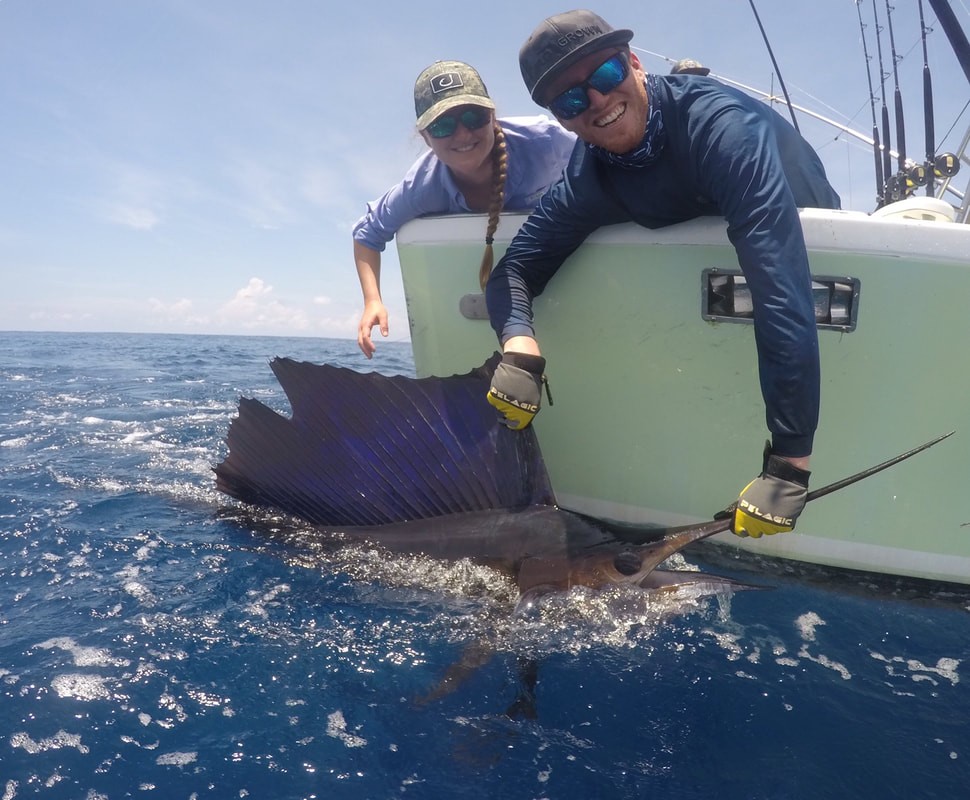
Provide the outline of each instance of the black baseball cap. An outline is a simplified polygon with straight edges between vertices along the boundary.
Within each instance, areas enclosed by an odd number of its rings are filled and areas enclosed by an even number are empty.
[[[614,29],[602,17],[588,10],[573,10],[547,18],[533,32],[520,50],[519,59],[521,73],[527,88],[535,102],[544,106],[544,94],[549,85],[566,69],[590,53],[613,46],[628,44],[634,33],[627,29]]]

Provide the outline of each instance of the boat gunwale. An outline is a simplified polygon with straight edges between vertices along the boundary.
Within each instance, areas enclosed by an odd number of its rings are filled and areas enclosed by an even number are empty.
[[[874,216],[858,211],[818,209],[801,209],[800,218],[809,251],[895,257],[970,264],[970,226],[955,222]],[[603,227],[593,232],[585,241],[589,244],[682,246],[723,246],[727,244],[726,223],[722,217],[710,216],[697,218],[661,228],[649,229],[632,222]],[[460,214],[419,218],[404,225],[397,233],[397,245],[401,247],[468,244],[479,247],[486,214]],[[495,243],[506,246],[529,214],[505,211],[495,236]]]

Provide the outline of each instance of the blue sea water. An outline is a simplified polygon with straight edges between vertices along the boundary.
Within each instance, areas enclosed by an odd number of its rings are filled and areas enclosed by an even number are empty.
[[[386,555],[321,539],[291,520],[249,511],[216,492],[211,467],[225,456],[224,436],[241,394],[286,411],[286,402],[267,365],[277,355],[399,374],[413,373],[408,345],[382,343],[374,363],[364,361],[352,341],[242,337],[0,333],[0,798],[513,798],[909,798],[970,796],[970,590],[803,567],[700,547],[679,564],[773,588],[707,596],[651,597],[630,589],[555,595],[513,620],[514,588],[485,568]]]

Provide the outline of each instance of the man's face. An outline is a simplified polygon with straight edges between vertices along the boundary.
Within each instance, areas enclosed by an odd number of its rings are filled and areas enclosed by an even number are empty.
[[[570,120],[557,116],[563,126],[587,142],[618,154],[628,153],[641,142],[646,126],[648,103],[644,81],[644,72],[637,56],[631,52],[628,56],[629,66],[627,77],[618,85],[604,94],[589,85],[584,86],[590,106]],[[584,85],[598,68],[622,50],[616,48],[609,48],[591,53],[567,69],[551,84],[546,96],[547,103],[569,89]]]

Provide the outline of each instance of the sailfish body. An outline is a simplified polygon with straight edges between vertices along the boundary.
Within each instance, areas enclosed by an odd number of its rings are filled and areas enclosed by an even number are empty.
[[[450,560],[466,559],[507,572],[517,580],[521,593],[624,583],[650,588],[699,582],[734,583],[693,572],[663,572],[655,568],[670,555],[707,534],[689,531],[639,545],[619,538],[601,525],[558,508],[533,428],[513,432],[500,423],[485,398],[497,356],[465,375],[414,379],[278,358],[270,364],[289,400],[293,413],[288,419],[257,400],[243,398],[227,433],[228,455],[215,469],[217,489],[243,502],[278,510],[305,520],[320,530],[338,532],[354,541],[368,541],[393,552],[419,554]]]

